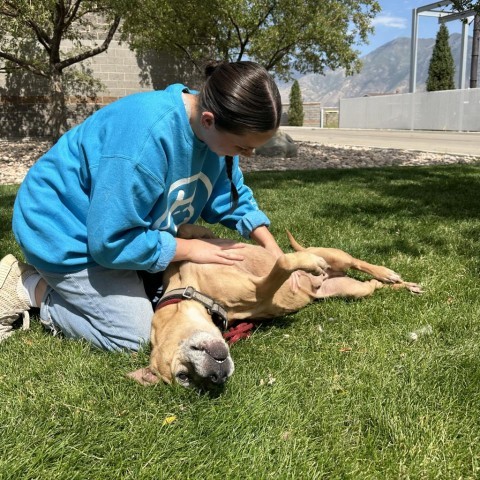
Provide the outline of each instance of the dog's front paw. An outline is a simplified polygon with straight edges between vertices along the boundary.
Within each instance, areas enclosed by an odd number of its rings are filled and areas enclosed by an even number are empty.
[[[322,275],[326,272],[324,271],[327,270],[331,267],[330,266],[323,257],[317,257],[317,267],[315,271],[316,272],[311,272],[315,275]]]
[[[314,259],[314,265],[312,269],[307,271],[312,274],[318,276],[325,274],[326,270],[330,268],[329,264],[327,263],[323,257],[315,256]]]

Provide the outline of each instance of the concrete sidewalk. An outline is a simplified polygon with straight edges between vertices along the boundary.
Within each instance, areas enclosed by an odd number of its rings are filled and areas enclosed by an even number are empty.
[[[281,127],[281,130],[289,134],[294,140],[314,142],[330,145],[343,146],[357,146],[420,151],[445,154],[468,155],[480,156],[480,132],[422,131],[400,130],[372,130],[350,129],[325,129],[310,127]]]

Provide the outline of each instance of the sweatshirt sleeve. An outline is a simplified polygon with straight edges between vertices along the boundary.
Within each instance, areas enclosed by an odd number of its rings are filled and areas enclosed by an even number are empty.
[[[99,264],[108,268],[143,270],[154,272],[164,270],[173,258],[176,250],[176,240],[170,233],[152,229],[151,211],[155,203],[164,191],[163,181],[140,164],[127,157],[113,156],[101,158],[95,183],[92,187],[89,212],[87,218],[88,246],[93,259]]]
[[[238,156],[234,158],[234,163],[232,171],[233,181],[237,189],[239,196],[237,207],[232,210],[230,181],[224,168],[221,173],[218,180],[214,186],[211,196],[202,213],[202,218],[209,223],[219,223],[233,230],[235,229],[245,238],[249,238],[252,230],[262,225],[269,226],[270,222],[268,218],[259,208],[251,190],[244,182],[243,175],[239,167],[239,161]]]

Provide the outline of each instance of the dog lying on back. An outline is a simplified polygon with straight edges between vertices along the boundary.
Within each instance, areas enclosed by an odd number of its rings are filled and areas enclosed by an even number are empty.
[[[414,293],[421,293],[420,285],[406,282],[398,274],[388,268],[371,264],[353,257],[342,250],[317,247],[304,248],[297,243],[291,234],[287,232],[294,253],[287,253],[276,259],[265,249],[259,246],[248,244],[242,250],[243,260],[231,266],[185,262],[172,263],[165,272],[163,282],[165,292],[157,307],[152,322],[151,344],[152,348],[149,367],[130,373],[130,377],[145,385],[162,381],[169,383],[177,382],[183,386],[205,390],[224,384],[234,371],[234,365],[228,347],[221,332],[234,322],[247,319],[261,320],[280,316],[297,311],[316,300],[331,297],[361,298],[372,294],[376,289],[388,286],[392,288],[406,288]],[[186,224],[179,229],[179,236],[183,238],[215,238],[212,232],[204,227]],[[350,268],[369,274],[373,278],[364,282],[345,276]]]

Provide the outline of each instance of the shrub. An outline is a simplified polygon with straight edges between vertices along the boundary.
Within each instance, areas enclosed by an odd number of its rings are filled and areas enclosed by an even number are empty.
[[[303,126],[304,113],[303,110],[303,103],[299,84],[297,80],[295,80],[292,86],[290,93],[289,99],[288,122],[290,126]]]

